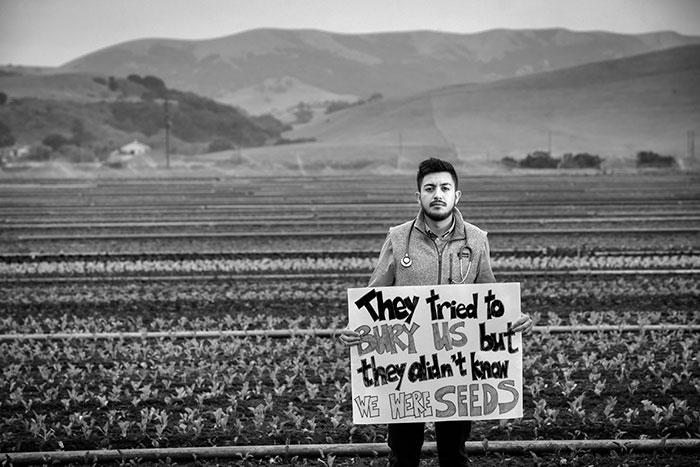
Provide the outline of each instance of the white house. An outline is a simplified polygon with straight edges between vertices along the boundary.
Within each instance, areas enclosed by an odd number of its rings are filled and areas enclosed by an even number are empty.
[[[105,160],[106,165],[113,167],[123,167],[137,156],[141,156],[151,151],[151,147],[136,140],[123,146],[111,153],[106,161]]]
[[[139,140],[135,140],[123,146],[119,149],[119,153],[123,154],[132,155],[142,155],[147,153],[151,151],[151,147],[138,141]]]
[[[28,145],[13,145],[13,146],[0,149],[0,158],[4,164],[5,163],[14,162],[29,155],[31,151],[31,147]]]

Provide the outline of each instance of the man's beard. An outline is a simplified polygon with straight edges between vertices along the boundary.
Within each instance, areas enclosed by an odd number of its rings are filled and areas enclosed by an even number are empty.
[[[444,212],[432,212],[427,209],[424,209],[424,212],[427,217],[435,222],[439,222],[444,220],[448,218],[452,215],[452,210],[448,210],[443,213]]]

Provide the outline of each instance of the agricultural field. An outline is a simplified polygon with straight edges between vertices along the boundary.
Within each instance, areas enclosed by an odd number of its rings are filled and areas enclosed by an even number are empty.
[[[352,425],[349,352],[334,335],[346,323],[346,289],[365,286],[389,226],[408,220],[417,213],[411,176],[374,177],[330,176],[275,178],[6,180],[0,188],[0,454],[40,452],[190,448],[200,456],[176,463],[212,466],[199,449],[242,448],[239,458],[214,461],[219,465],[385,465],[384,452],[360,456],[332,454],[334,445],[385,446],[385,426]],[[493,268],[499,281],[521,282],[523,310],[534,318],[537,330],[523,338],[525,411],[523,419],[474,423],[472,438],[476,465],[696,465],[700,420],[700,176],[654,173],[638,175],[590,175],[462,177],[460,208],[466,219],[489,231]],[[564,449],[546,453],[481,452],[489,443],[540,441],[694,441],[694,449],[628,450],[605,452]],[[316,455],[285,453],[285,447],[324,446]],[[433,453],[426,454],[426,465],[438,465]],[[426,442],[434,441],[434,430],[428,425]]]

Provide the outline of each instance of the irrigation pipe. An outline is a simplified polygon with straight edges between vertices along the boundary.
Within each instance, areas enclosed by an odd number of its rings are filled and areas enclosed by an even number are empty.
[[[178,331],[102,332],[89,333],[85,332],[33,333],[22,333],[0,334],[0,341],[27,340],[37,340],[110,339],[160,339],[164,338],[179,339],[184,338],[188,339],[205,338],[211,339],[222,338],[245,338],[252,337],[275,338],[287,338],[303,336],[322,337],[334,337],[340,333],[342,329],[278,329],[274,330],[222,330]],[[563,326],[533,326],[533,332],[552,333],[564,333],[621,332],[649,332],[653,331],[670,332],[674,331],[689,332],[700,332],[700,325],[679,324],[675,325],[663,324],[661,325],[589,325]]]
[[[77,240],[109,240],[178,239],[182,238],[189,239],[216,238],[220,239],[233,238],[298,238],[339,237],[343,238],[352,237],[386,237],[386,229],[381,230],[309,231],[282,231],[272,232],[268,231],[254,232],[164,232],[138,233],[94,233],[56,234],[46,235],[38,234],[17,236],[18,241],[54,241]],[[489,234],[493,236],[508,235],[611,235],[635,233],[633,234],[661,234],[684,233],[693,234],[700,233],[700,226],[692,227],[659,227],[576,229],[572,228],[556,229],[535,228],[527,229],[492,229]]]
[[[87,222],[82,221],[44,222],[6,222],[2,228],[9,231],[63,229],[119,228],[126,229],[134,229],[202,227],[208,228],[217,227],[244,227],[263,226],[267,227],[286,226],[336,226],[357,225],[358,220],[352,219],[319,218],[310,215],[291,218],[278,218],[270,216],[262,216],[258,218],[248,216],[242,219],[229,218],[225,220],[217,219],[186,220],[136,221],[131,220],[107,222],[103,221]],[[606,223],[610,224],[636,222],[672,222],[695,221],[700,220],[700,216],[668,216],[664,217],[636,217],[564,218],[549,218],[545,220],[549,224],[581,224]],[[530,225],[540,221],[529,218],[520,219],[505,219],[491,220],[490,223],[504,225]],[[474,225],[482,225],[490,222],[487,219],[472,219]]]
[[[0,252],[0,262],[29,262],[34,261],[61,262],[71,260],[107,261],[112,260],[154,258],[163,260],[238,258],[236,257],[253,258],[274,256],[295,258],[301,256],[370,256],[374,258],[379,255],[380,249],[372,250],[344,249],[333,250],[313,249],[254,251],[234,250],[230,251],[212,250],[200,250],[193,252],[170,250],[135,252],[137,251],[111,252],[103,251],[63,252],[47,252],[41,251],[19,252]],[[568,248],[497,248],[490,249],[492,257],[511,255],[542,255],[570,257],[583,256],[605,257],[610,256],[684,256],[700,254],[700,250],[696,250],[691,247],[686,248],[616,249],[601,250]]]
[[[364,443],[362,444],[328,444],[207,447],[165,448],[81,451],[63,451],[0,453],[0,459],[12,465],[31,465],[40,464],[47,465],[67,463],[91,464],[97,462],[119,462],[137,459],[144,461],[156,461],[169,459],[173,461],[196,461],[202,459],[233,459],[277,457],[311,457],[324,458],[329,455],[340,456],[371,456],[386,455],[389,447],[384,443]],[[606,439],[602,440],[548,440],[526,441],[475,441],[465,443],[467,452],[473,455],[481,455],[489,453],[524,454],[530,453],[543,454],[580,451],[613,452],[650,452],[662,450],[700,452],[700,439],[655,439],[633,440]],[[422,452],[434,454],[437,450],[435,442],[425,442]]]

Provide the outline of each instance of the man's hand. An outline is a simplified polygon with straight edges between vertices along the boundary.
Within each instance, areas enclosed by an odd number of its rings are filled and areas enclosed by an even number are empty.
[[[523,334],[527,334],[532,331],[533,326],[533,322],[529,315],[523,314],[521,312],[520,318],[516,321],[511,329],[511,332],[522,332]]]
[[[352,346],[361,343],[360,334],[355,331],[346,328],[341,331],[340,335],[340,339],[347,347]]]

